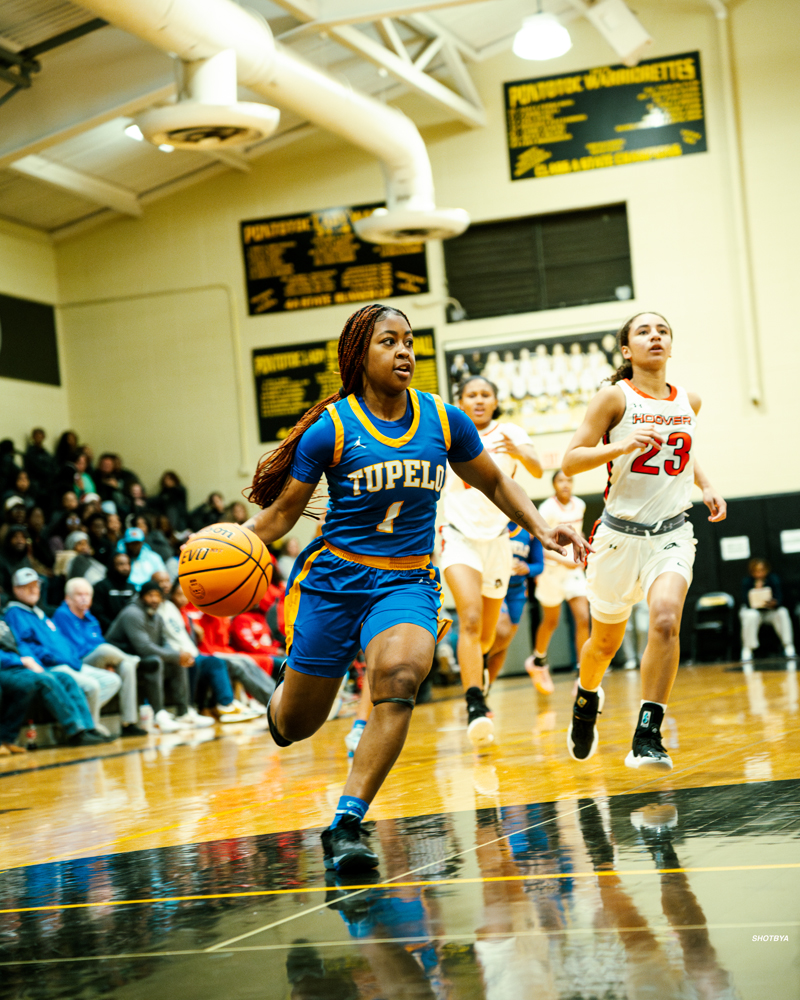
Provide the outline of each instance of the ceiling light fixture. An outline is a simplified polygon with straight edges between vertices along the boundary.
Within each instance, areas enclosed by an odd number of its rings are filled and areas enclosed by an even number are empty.
[[[134,124],[131,124],[124,129],[125,135],[137,141],[144,141],[144,136],[138,125]]]
[[[553,14],[541,11],[541,1],[538,12],[531,16],[524,18],[522,26],[515,36],[513,47],[513,53],[520,58],[532,61],[543,61],[557,58],[571,49],[572,43],[569,33]]]
[[[175,146],[168,144],[160,144],[157,149],[167,153],[174,151]]]

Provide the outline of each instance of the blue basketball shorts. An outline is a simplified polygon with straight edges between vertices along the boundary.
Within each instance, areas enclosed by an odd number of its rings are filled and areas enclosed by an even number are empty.
[[[509,586],[501,609],[508,614],[511,621],[514,625],[518,625],[521,619],[527,600],[527,577],[516,577],[517,580],[521,580],[522,584],[516,584],[513,576],[512,581]]]
[[[330,547],[322,538],[317,538],[297,557],[287,585],[285,619],[289,667],[301,673],[334,678],[343,677],[360,649],[366,650],[371,640],[380,633],[397,624],[411,623],[426,629],[436,640],[447,632],[450,622],[442,616],[442,591],[438,569],[429,562],[424,568],[404,569],[385,568],[351,561],[362,557]],[[372,561],[395,566],[400,560],[376,559]]]

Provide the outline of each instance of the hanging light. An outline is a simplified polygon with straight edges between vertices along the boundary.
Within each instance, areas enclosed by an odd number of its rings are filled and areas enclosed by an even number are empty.
[[[520,58],[533,61],[543,61],[559,57],[571,49],[572,43],[569,33],[554,15],[540,10],[537,14],[524,18],[522,26],[515,36],[513,47],[514,54]]]

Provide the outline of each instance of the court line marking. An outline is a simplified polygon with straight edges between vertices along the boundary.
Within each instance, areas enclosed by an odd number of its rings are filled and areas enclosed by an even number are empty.
[[[563,872],[442,879],[436,880],[394,881],[376,883],[354,884],[344,887],[320,886],[257,890],[228,893],[203,894],[135,899],[99,901],[70,904],[55,904],[18,908],[0,909],[0,914],[11,914],[149,904],[222,899],[232,899],[315,893],[347,889],[353,894],[357,891],[389,889],[400,887],[414,887],[431,888],[439,886],[513,882],[542,881],[550,879],[563,879],[642,875],[649,876],[680,873],[718,873],[722,872],[800,869],[799,863],[745,865],[686,867],[663,869],[641,869],[601,870],[585,872]]]
[[[303,909],[294,914],[268,924],[209,947],[206,951],[215,952],[233,944],[323,909],[329,904],[325,902],[307,909]],[[388,880],[388,883],[395,883],[436,865],[462,858],[477,851],[479,847],[484,847],[510,839],[511,834],[505,834],[492,840],[415,868]],[[663,782],[666,776],[664,773],[658,773],[649,780],[633,787],[624,794],[632,794],[640,790],[644,790],[658,782]],[[518,835],[554,822],[557,818],[553,817],[513,831]],[[707,766],[707,762],[700,761],[677,772],[670,772],[671,775],[683,775]],[[594,797],[584,807],[576,806],[572,814],[578,816],[581,811],[594,805]],[[342,897],[342,901],[356,897],[369,890],[360,889]],[[736,747],[721,755],[723,758],[741,752],[742,747]],[[757,740],[745,745],[746,747],[762,745],[763,740]]]
[[[658,937],[666,937],[685,931],[702,930],[706,931],[793,927],[800,926],[798,921],[770,921],[747,923],[711,923],[681,925],[663,924],[656,926],[598,927],[549,929],[540,928],[522,929],[512,932],[492,932],[480,934],[474,931],[439,935],[387,938],[368,938],[358,939],[370,945],[381,944],[408,944],[465,940],[509,940],[520,937],[544,937],[646,933]],[[207,949],[185,949],[184,950],[47,958],[0,962],[0,968],[49,964],[72,964],[80,962],[93,962],[209,955]],[[224,954],[230,954],[353,946],[354,938],[337,940],[285,942],[227,948]]]

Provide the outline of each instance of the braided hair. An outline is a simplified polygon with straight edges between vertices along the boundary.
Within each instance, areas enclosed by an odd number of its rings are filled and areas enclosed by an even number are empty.
[[[669,328],[671,334],[672,330],[671,324],[662,314],[649,310],[645,310],[630,317],[620,329],[617,333],[616,338],[618,349],[629,344],[629,334],[634,322],[638,317],[646,314],[659,316]],[[609,381],[613,385],[622,380],[633,378],[633,367],[630,359],[624,359],[622,365],[605,381]]]
[[[343,383],[338,392],[316,403],[304,414],[277,448],[263,456],[258,465],[250,489],[245,494],[249,501],[263,508],[269,507],[277,498],[286,484],[300,439],[305,431],[322,415],[328,405],[362,389],[362,372],[375,324],[391,313],[399,315],[408,322],[407,317],[400,310],[380,304],[371,304],[356,311],[347,320],[338,341],[339,372]],[[314,516],[308,509],[305,513]]]

